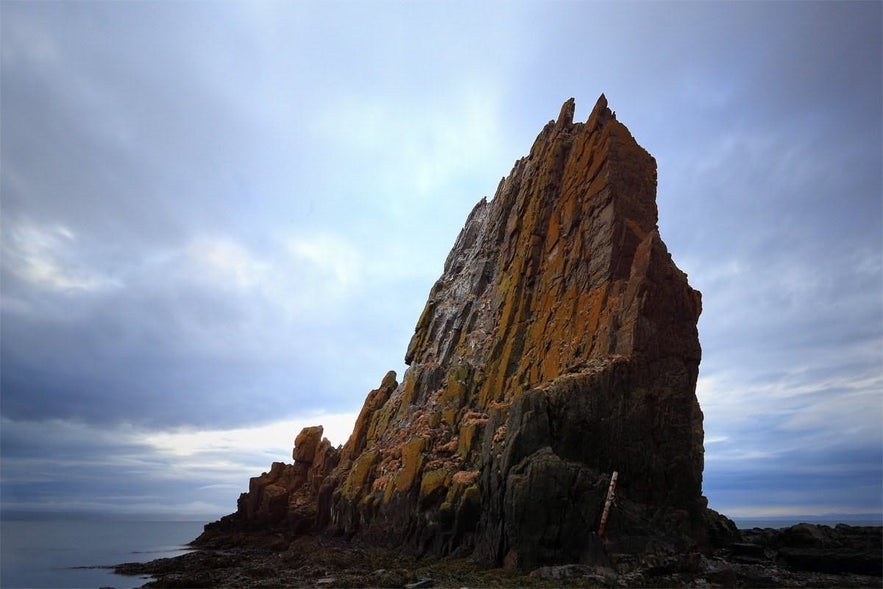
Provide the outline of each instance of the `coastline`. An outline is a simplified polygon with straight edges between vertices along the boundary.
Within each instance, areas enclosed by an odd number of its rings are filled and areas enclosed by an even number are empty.
[[[529,570],[511,570],[484,567],[463,556],[432,558],[404,550],[391,549],[335,537],[306,535],[292,538],[278,531],[212,538],[200,541],[193,553],[144,563],[127,563],[116,566],[116,574],[152,576],[144,588],[187,587],[395,587],[411,589],[426,587],[636,587],[659,586],[684,587],[880,587],[883,582],[883,527],[839,525],[832,527],[805,522],[781,529],[759,528],[739,531],[739,538],[708,553],[654,553],[639,556],[608,554],[603,565],[574,563],[543,566]]]
[[[740,517],[728,516],[730,520],[734,522],[739,530],[748,530],[756,528],[767,529],[783,529],[800,524],[824,525],[832,528],[842,524],[857,527],[883,527],[883,514],[869,514],[835,514],[788,516],[746,517]]]

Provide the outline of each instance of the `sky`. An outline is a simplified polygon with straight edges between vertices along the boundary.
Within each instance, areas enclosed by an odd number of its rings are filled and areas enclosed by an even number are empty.
[[[660,232],[676,262],[704,297],[699,327],[703,353],[697,392],[705,417],[705,493],[712,507],[734,517],[883,513],[883,5],[879,2],[720,3],[488,2],[1,2],[0,15],[0,506],[6,511],[85,512],[210,520],[235,510],[237,496],[273,461],[290,461],[293,438],[303,426],[321,423],[334,444],[344,443],[365,397],[391,368],[403,375],[405,349],[433,283],[471,208],[495,188],[569,96],[583,121],[602,91],[619,119],[658,161]]]

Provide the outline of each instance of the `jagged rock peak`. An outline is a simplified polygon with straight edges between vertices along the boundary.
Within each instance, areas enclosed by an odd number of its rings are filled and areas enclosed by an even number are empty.
[[[598,99],[589,116],[586,124],[591,128],[604,124],[610,120],[616,118],[615,113],[608,108],[608,102],[606,96],[602,93]]]
[[[616,118],[615,113],[608,108],[608,103],[605,95],[602,93],[599,97],[588,118],[587,125],[591,128],[604,124],[608,121]],[[556,129],[569,128],[573,125],[575,110],[575,99],[571,97],[563,103],[558,117],[554,124]]]
[[[562,106],[557,121],[556,126],[561,127],[572,125],[574,116],[575,104],[575,99],[570,97]]]
[[[316,443],[322,430],[304,433],[305,457],[295,447],[295,464],[255,479],[228,524],[244,527],[278,516],[277,524],[293,529],[326,530],[383,542],[395,541],[437,554],[470,554],[483,561],[517,567],[555,562],[603,560],[610,544],[594,536],[611,473],[619,472],[619,511],[607,521],[606,534],[629,551],[671,540],[678,550],[705,543],[710,520],[701,491],[703,460],[702,415],[694,392],[701,354],[696,327],[702,300],[671,259],[657,230],[656,161],[615,117],[602,93],[585,123],[573,123],[574,99],[566,100],[557,118],[542,129],[528,155],[517,161],[490,201],[483,199],[471,211],[430,293],[404,358],[409,367],[399,384],[392,372],[368,395],[349,441],[339,452]]]
[[[616,120],[602,94],[586,124],[568,125],[574,105],[572,99],[564,103],[557,123],[548,125],[536,140],[529,156],[518,161],[509,176],[502,181],[493,200],[474,209],[447,260],[443,276],[435,283],[406,354],[406,362],[459,362],[489,365],[485,402],[519,389],[511,384],[532,385],[553,378],[563,370],[590,359],[616,354],[631,355],[654,344],[639,340],[654,334],[640,331],[639,317],[620,317],[624,311],[620,298],[638,252],[645,257],[655,248],[657,218],[655,160],[635,142],[628,130]],[[698,317],[698,293],[689,292],[694,305]]]

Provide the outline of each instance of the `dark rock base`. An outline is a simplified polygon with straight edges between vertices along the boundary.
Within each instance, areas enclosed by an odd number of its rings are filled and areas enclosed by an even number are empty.
[[[155,578],[143,587],[217,587],[221,588],[294,587],[393,587],[415,589],[423,587],[838,587],[883,587],[883,528],[800,524],[783,530],[759,529],[741,531],[739,538],[711,554],[655,552],[640,555],[608,553],[608,566],[573,564],[540,567],[528,572],[483,567],[465,558],[422,558],[408,551],[395,551],[339,538],[303,536],[289,540],[280,534],[241,534],[206,542],[195,552],[173,558],[119,565],[114,572],[127,575],[149,575]]]

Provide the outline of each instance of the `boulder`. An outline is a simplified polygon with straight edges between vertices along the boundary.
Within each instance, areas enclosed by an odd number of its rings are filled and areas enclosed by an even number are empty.
[[[313,463],[316,452],[321,441],[324,430],[322,425],[303,428],[296,438],[294,444],[292,455],[294,461],[309,465]]]

